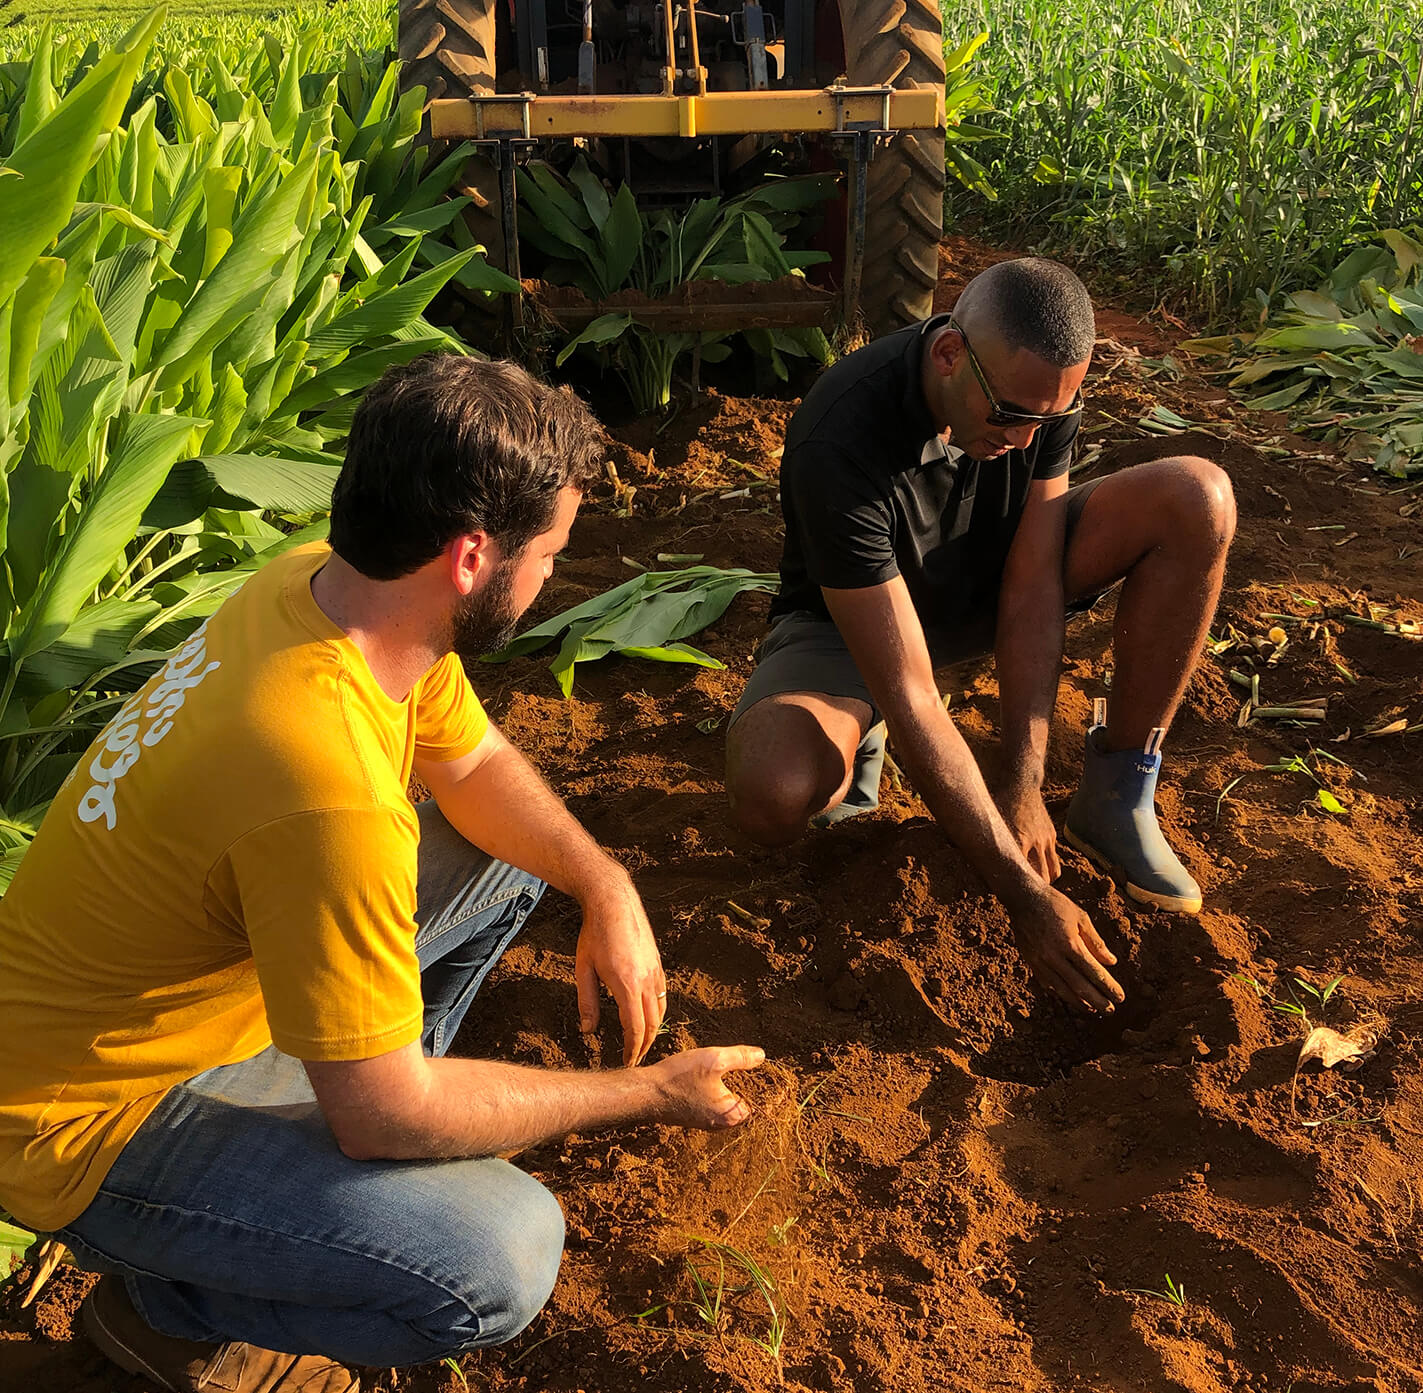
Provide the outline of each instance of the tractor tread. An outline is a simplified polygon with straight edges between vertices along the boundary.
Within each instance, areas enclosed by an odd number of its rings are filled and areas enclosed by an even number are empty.
[[[872,334],[882,334],[927,317],[931,311],[943,217],[944,169],[944,131],[899,132],[878,152],[868,167],[864,265],[861,278],[860,313]],[[942,87],[945,79],[942,44],[942,22],[937,5],[926,0],[840,0],[849,82],[873,86],[890,80],[897,88]]]
[[[400,0],[397,50],[403,64],[402,87],[425,86],[428,101],[495,92],[495,49],[497,0]],[[497,168],[487,156],[475,154],[467,161],[459,182],[459,191],[473,199],[463,216],[475,240],[485,247],[490,265],[504,266],[504,247]],[[492,347],[497,338],[499,317],[485,297],[470,295],[464,336],[477,347]]]

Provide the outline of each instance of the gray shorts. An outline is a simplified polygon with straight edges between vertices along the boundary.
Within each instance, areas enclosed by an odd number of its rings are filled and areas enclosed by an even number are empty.
[[[757,664],[728,724],[734,724],[750,707],[766,697],[793,692],[812,692],[862,701],[872,709],[871,726],[883,718],[835,623],[810,611],[798,610],[779,616],[756,651]],[[984,614],[951,631],[925,631],[935,669],[987,656],[993,651],[996,634],[996,614]],[[1088,497],[1100,482],[1098,478],[1068,490],[1067,539],[1071,537]],[[1069,618],[1089,611],[1108,590],[1067,604],[1066,613]]]

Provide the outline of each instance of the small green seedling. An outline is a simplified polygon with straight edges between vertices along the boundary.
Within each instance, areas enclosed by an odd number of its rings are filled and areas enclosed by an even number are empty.
[[[1136,1288],[1128,1289],[1130,1293],[1148,1295],[1168,1302],[1178,1308],[1184,1308],[1186,1304],[1184,1286],[1174,1281],[1168,1272],[1165,1276],[1165,1290],[1143,1289]]]
[[[466,1377],[457,1360],[452,1356],[447,1356],[440,1362],[449,1369],[457,1380],[461,1388],[468,1393],[469,1387]]]
[[[1317,761],[1321,758],[1328,759],[1348,770],[1355,772],[1342,759],[1311,746],[1306,756],[1295,755],[1263,767],[1266,771],[1274,773],[1297,773],[1305,775],[1316,785],[1316,805],[1324,811],[1336,816],[1347,815],[1347,808],[1322,781],[1318,773]]]
[[[1296,984],[1316,999],[1321,1010],[1326,1007],[1331,997],[1344,979],[1342,975],[1335,978],[1323,988],[1317,988],[1297,976],[1293,979]]]
[[[769,1315],[769,1325],[765,1337],[750,1337],[753,1344],[765,1350],[779,1365],[786,1329],[786,1317],[774,1279],[747,1253],[728,1244],[699,1237],[694,1240],[717,1265],[714,1280],[704,1273],[691,1254],[684,1258],[686,1269],[691,1277],[696,1295],[692,1304],[698,1316],[714,1330],[719,1330],[727,1296],[754,1291],[765,1302]],[[743,1283],[728,1286],[728,1273],[739,1269],[749,1280]]]
[[[792,1215],[781,1223],[771,1226],[769,1233],[771,1240],[779,1246],[785,1246],[791,1229],[799,1222],[799,1216]]]
[[[1323,987],[1318,988],[1296,975],[1284,986],[1289,995],[1289,1000],[1281,999],[1257,980],[1243,973],[1232,973],[1232,978],[1250,986],[1272,1011],[1297,1018],[1307,1032],[1311,1024],[1308,1007],[1295,995],[1295,986],[1307,993],[1322,1016],[1332,997],[1344,981],[1344,975],[1337,976]]]

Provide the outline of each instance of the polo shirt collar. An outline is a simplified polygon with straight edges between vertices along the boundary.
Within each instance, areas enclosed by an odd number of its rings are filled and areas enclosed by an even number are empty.
[[[942,460],[957,461],[964,453],[955,446],[945,444],[931,416],[922,388],[922,372],[923,358],[930,336],[949,322],[950,313],[944,312],[930,317],[919,324],[916,332],[909,335],[903,357],[906,373],[905,389],[902,404],[905,422],[916,438],[923,442],[920,464],[929,464]]]

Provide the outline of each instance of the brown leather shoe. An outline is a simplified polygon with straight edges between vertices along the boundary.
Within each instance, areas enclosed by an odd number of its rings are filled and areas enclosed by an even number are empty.
[[[135,1310],[122,1278],[104,1275],[86,1298],[81,1309],[82,1326],[89,1339],[113,1362],[131,1374],[141,1374],[172,1393],[359,1393],[359,1380],[344,1367],[323,1356],[298,1356],[270,1351],[243,1342],[199,1343],[168,1337],[152,1329]]]

